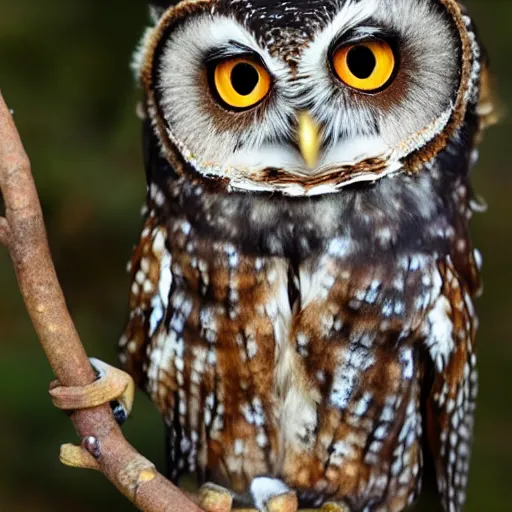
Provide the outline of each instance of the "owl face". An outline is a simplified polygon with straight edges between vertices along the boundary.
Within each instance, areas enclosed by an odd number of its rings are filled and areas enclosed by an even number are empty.
[[[260,0],[186,0],[158,13],[155,27],[147,31],[134,63],[147,95],[147,110],[166,156],[177,172],[222,182],[228,190],[274,191],[289,195],[315,195],[333,192],[352,183],[374,181],[388,174],[409,171],[435,158],[462,124],[469,104],[477,101],[479,64],[477,43],[469,36],[468,21],[456,0],[350,0],[275,2]]]

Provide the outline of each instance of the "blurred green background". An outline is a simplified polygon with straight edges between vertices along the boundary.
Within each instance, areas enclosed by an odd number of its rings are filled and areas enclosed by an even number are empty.
[[[129,68],[130,56],[148,19],[144,0],[0,0],[0,87],[14,115],[30,158],[43,205],[54,259],[73,316],[89,354],[116,364],[116,343],[123,328],[127,309],[128,279],[125,268],[140,225],[139,211],[145,195],[145,181],[141,156],[140,124],[134,113],[138,97]],[[75,440],[75,433],[67,417],[53,408],[46,390],[52,375],[23,306],[6,250],[0,249],[0,511],[83,511],[134,510],[100,474],[63,468],[57,460],[59,444]],[[468,511],[512,511],[512,230],[512,171],[510,117],[505,120],[489,132],[481,150],[482,157],[474,176],[476,191],[489,201],[489,213],[475,217],[473,228],[475,243],[484,253],[486,294],[478,303],[481,321],[479,344],[481,385]],[[512,102],[511,33],[512,3],[508,0],[473,0],[467,2],[490,52],[503,106]],[[157,465],[163,467],[164,432],[160,419],[144,395],[138,395],[133,416],[124,429],[128,439]]]

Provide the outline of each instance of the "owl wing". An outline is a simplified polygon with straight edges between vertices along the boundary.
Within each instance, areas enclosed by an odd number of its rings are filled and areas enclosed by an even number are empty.
[[[130,265],[130,270],[132,286],[130,292],[130,310],[128,322],[120,342],[120,360],[124,366],[134,379],[138,387],[148,393],[164,417],[168,427],[167,450],[168,477],[177,483],[180,474],[185,468],[186,457],[191,448],[186,446],[185,427],[177,418],[174,410],[179,404],[176,364],[166,359],[176,347],[169,332],[169,311],[174,279],[171,271],[172,257],[167,244],[167,230],[151,210],[147,216],[139,242],[135,247]],[[188,365],[196,362],[191,355],[186,355]]]
[[[120,360],[134,378],[138,386],[142,389],[146,388],[149,352],[152,338],[167,312],[172,276],[170,269],[171,256],[167,247],[167,231],[164,221],[157,216],[152,204],[151,192],[154,186],[164,182],[175,175],[168,162],[162,157],[159,145],[149,120],[144,117],[143,124],[143,146],[144,162],[148,187],[148,196],[144,223],[139,241],[135,247],[129,265],[131,284],[129,300],[129,319],[123,336],[120,341]]]
[[[426,320],[427,346],[430,354],[433,383],[426,404],[426,422],[428,441],[435,465],[438,488],[446,511],[461,511],[466,500],[466,496],[477,389],[477,377],[475,347],[475,337],[477,322],[467,284],[458,275],[455,267],[449,258],[440,265],[440,274],[443,281],[440,294]]]
[[[133,377],[140,388],[145,388],[148,357],[148,350],[151,346],[151,339],[166,313],[172,279],[170,268],[170,256],[165,246],[167,237],[165,227],[159,225],[154,215],[148,215],[138,244],[135,246],[129,268],[132,282],[129,299],[129,319],[124,333],[120,341],[120,359],[122,363]]]

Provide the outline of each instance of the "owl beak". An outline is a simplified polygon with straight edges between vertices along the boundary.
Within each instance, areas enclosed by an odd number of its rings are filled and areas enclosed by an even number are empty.
[[[306,112],[299,113],[298,128],[298,143],[304,161],[310,170],[316,167],[318,162],[321,144],[321,136],[320,129],[316,121],[312,118],[310,114]]]

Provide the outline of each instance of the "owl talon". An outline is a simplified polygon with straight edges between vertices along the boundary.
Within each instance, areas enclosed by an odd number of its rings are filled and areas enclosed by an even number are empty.
[[[118,425],[121,426],[127,421],[129,417],[129,413],[123,404],[116,400],[111,402],[110,401],[110,406],[115,419]]]
[[[335,503],[325,503],[320,510],[320,512],[346,512],[346,509],[340,505],[339,505]]]
[[[227,490],[219,486],[212,484],[206,484],[200,489],[199,498],[200,507],[207,512],[231,512],[232,508],[233,498],[232,494]]]
[[[268,512],[298,512],[298,500],[297,496],[295,492],[290,492],[272,498],[267,502],[266,507]]]
[[[96,407],[107,403],[118,402],[119,405],[112,408],[118,422],[119,422],[127,417],[131,411],[134,399],[135,387],[133,380],[128,374],[99,360],[90,358],[90,362],[98,374],[98,379],[91,384],[83,387],[63,387],[57,380],[51,383],[49,392],[52,398],[53,403],[58,409],[69,411]]]
[[[99,470],[100,468],[96,458],[87,450],[82,446],[78,446],[70,444],[65,444],[61,446],[59,457],[60,462],[65,465],[71,467],[84,469]]]

